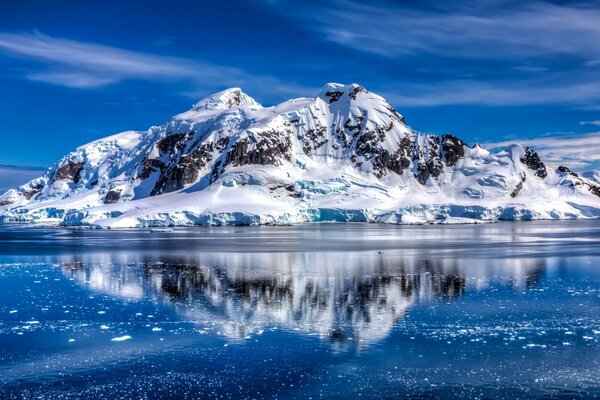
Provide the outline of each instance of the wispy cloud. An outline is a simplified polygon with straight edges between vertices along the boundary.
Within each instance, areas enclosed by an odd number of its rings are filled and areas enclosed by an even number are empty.
[[[502,106],[556,104],[567,104],[577,107],[585,108],[600,101],[600,74],[597,70],[589,73],[580,73],[575,77],[569,72],[560,72],[523,79],[504,80],[500,82],[471,79],[453,80],[445,80],[429,83],[393,82],[380,93],[392,103],[398,106],[417,107],[464,104]]]
[[[363,2],[347,0],[330,0],[303,7],[286,7],[292,15],[312,22],[306,26],[323,34],[328,40],[357,49],[390,57],[427,53],[450,57],[465,57],[494,59],[544,56],[562,54],[584,56],[597,55],[600,50],[600,11],[594,3],[576,2],[552,3],[545,1],[528,1],[426,2]]]
[[[508,105],[551,104],[563,104],[583,108],[597,107],[600,103],[600,72],[596,67],[600,59],[600,9],[596,2],[583,0],[575,2],[555,2],[536,0],[524,2],[511,0],[394,2],[383,0],[367,2],[355,0],[326,0],[295,6],[270,1],[266,3],[327,41],[380,58],[382,63],[396,63],[399,72],[386,89],[393,104],[405,106],[428,106],[458,104]]]
[[[592,121],[580,121],[580,125],[587,125],[600,126],[600,120],[596,120]]]
[[[511,140],[489,143],[483,143],[484,147],[491,149],[500,149],[516,142],[525,144],[535,149],[540,155],[543,161],[556,166],[561,165],[577,170],[595,169],[600,167],[600,132],[589,132],[591,133],[542,137],[539,138]]]
[[[263,92],[266,86],[273,92],[285,95],[308,91],[305,87],[284,82],[270,76],[256,75],[244,71],[237,68],[181,58],[150,54],[97,44],[52,37],[37,33],[0,33],[0,52],[12,57],[39,62],[36,69],[27,73],[26,79],[74,88],[86,89],[102,87],[128,80],[145,80],[169,82],[184,81],[189,83],[190,93],[196,94],[229,86],[243,86]]]

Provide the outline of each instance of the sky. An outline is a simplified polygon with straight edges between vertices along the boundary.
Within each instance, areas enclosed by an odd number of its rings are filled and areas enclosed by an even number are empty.
[[[211,93],[237,86],[266,106],[295,97],[315,97],[326,82],[358,83],[387,99],[415,130],[434,134],[453,133],[469,143],[479,142],[495,148],[514,142],[530,144],[551,164],[564,164],[578,171],[600,167],[600,1],[368,1],[334,0],[310,1],[258,0],[180,1],[10,1],[0,0],[0,164],[46,168],[67,152],[84,143],[125,130],[143,130],[161,124]]]

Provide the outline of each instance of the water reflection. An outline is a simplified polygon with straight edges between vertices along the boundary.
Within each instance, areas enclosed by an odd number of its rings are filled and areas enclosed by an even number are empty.
[[[243,340],[266,329],[276,328],[308,335],[317,335],[337,349],[367,346],[386,337],[397,323],[403,319],[411,306],[423,302],[441,301],[450,302],[470,290],[482,290],[494,282],[500,282],[517,290],[525,290],[535,285],[545,273],[546,265],[544,259],[514,259],[472,260],[442,259],[408,256],[393,252],[318,252],[314,253],[238,253],[204,254],[193,257],[144,257],[137,255],[95,255],[89,260],[84,257],[63,257],[59,260],[63,273],[88,289],[124,299],[150,299],[173,307],[182,318],[200,325],[218,325],[220,332],[231,340]]]

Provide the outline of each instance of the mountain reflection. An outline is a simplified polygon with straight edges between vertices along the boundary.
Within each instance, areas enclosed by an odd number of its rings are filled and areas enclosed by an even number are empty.
[[[184,257],[153,257],[149,259],[134,255],[94,257],[91,263],[83,257],[61,260],[62,272],[91,290],[127,299],[147,298],[170,305],[185,319],[200,324],[220,325],[220,332],[235,340],[242,340],[263,329],[276,328],[318,336],[340,349],[353,346],[365,346],[385,338],[397,323],[402,320],[411,306],[420,302],[451,301],[461,296],[468,290],[481,290],[496,281],[524,290],[536,284],[545,271],[544,260],[465,260],[410,257],[399,254],[331,253],[230,253]]]

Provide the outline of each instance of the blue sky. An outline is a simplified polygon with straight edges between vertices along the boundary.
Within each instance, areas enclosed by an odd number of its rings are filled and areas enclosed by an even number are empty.
[[[143,130],[189,108],[192,103],[213,92],[237,85],[266,106],[292,97],[315,96],[326,82],[358,83],[388,99],[416,130],[438,134],[450,132],[466,140],[498,145],[513,141],[531,143],[548,160],[582,170],[600,166],[600,3],[528,1],[431,2],[285,1],[117,1],[31,1],[0,2],[0,128],[4,145],[0,146],[0,164],[46,167],[77,145],[127,129]]]

